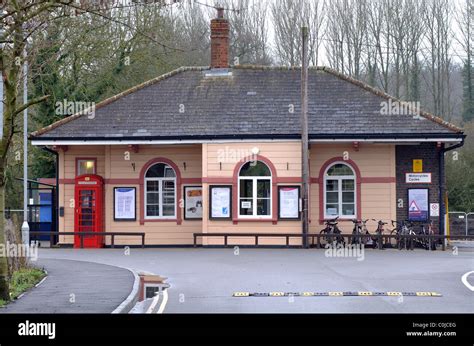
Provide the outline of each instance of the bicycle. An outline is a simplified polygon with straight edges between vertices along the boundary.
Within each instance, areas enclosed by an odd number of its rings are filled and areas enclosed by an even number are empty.
[[[432,239],[427,239],[423,237],[418,240],[419,244],[424,248],[427,250],[436,250],[436,242]],[[427,227],[426,228],[424,223],[422,226],[422,228],[419,234],[422,235],[434,235],[433,222],[434,221],[430,220],[427,225]]]
[[[372,245],[372,241],[370,236],[369,238],[370,233],[368,231],[366,224],[369,219],[364,220],[360,220],[354,219],[351,221],[354,223],[354,227],[352,232],[352,236],[350,239],[350,244],[368,245]]]
[[[320,234],[326,234],[325,238],[327,243],[327,244],[332,245],[335,240],[336,244],[337,245],[341,243],[344,247],[345,243],[343,236],[339,235],[341,234],[341,230],[337,227],[338,222],[337,221],[339,217],[337,217],[333,219],[326,220],[325,224],[326,226],[322,231],[321,229]],[[322,243],[321,246],[322,248]]]
[[[391,235],[396,235],[395,240],[396,238],[396,247],[400,250],[404,248],[407,250],[409,249],[413,250],[413,244],[414,239],[405,236],[416,236],[416,233],[414,232],[412,223],[407,220],[400,222],[395,220],[391,220],[392,222],[392,226],[395,227],[391,232]]]
[[[380,248],[383,249],[384,249],[383,239],[382,236],[385,230],[384,231],[384,226],[388,224],[387,222],[383,222],[382,220],[377,221],[376,219],[371,219],[376,222],[377,222],[377,228],[375,232],[376,236],[372,238],[373,244],[373,248],[375,248],[379,247],[379,240],[381,244]]]

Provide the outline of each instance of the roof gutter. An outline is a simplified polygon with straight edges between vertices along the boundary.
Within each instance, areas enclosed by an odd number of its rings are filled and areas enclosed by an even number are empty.
[[[137,145],[142,144],[186,144],[219,143],[234,142],[238,141],[245,142],[291,141],[300,141],[300,135],[286,134],[288,135],[227,135],[207,136],[153,137],[149,136],[135,137],[109,138],[111,137],[77,138],[72,137],[66,138],[56,138],[52,137],[46,138],[32,138],[32,145],[118,145],[133,144]],[[442,134],[428,134],[424,135],[416,134],[395,134],[385,135],[381,134],[365,135],[333,135],[329,136],[321,135],[310,135],[310,142],[313,143],[323,142],[327,143],[336,142],[378,142],[382,143],[417,142],[438,142],[453,143],[463,141],[465,137],[463,133]]]

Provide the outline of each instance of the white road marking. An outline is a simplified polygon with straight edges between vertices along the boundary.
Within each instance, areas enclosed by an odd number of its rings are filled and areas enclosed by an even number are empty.
[[[160,294],[156,294],[152,301],[151,305],[149,307],[146,312],[148,314],[154,313],[153,312],[158,303],[160,298]]]
[[[49,276],[45,276],[40,282],[35,285],[35,287],[37,287],[41,285],[48,277]]]
[[[163,292],[162,290],[163,296],[163,300],[159,309],[157,313],[160,314],[162,314],[163,313],[167,303],[168,299],[168,294],[166,288]]]
[[[466,273],[462,276],[461,280],[466,287],[472,291],[474,291],[474,286],[473,286],[467,281],[467,277],[471,274],[474,273],[474,271],[471,271]]]

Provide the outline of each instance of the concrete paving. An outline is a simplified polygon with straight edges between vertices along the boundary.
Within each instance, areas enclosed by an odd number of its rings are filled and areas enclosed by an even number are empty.
[[[474,312],[474,293],[462,283],[461,278],[465,273],[474,270],[474,251],[428,251],[420,249],[412,251],[388,249],[382,251],[367,249],[363,260],[359,261],[355,258],[326,257],[324,249],[241,249],[237,252],[233,249],[134,249],[129,252],[122,249],[40,249],[39,255],[41,259],[58,258],[84,260],[126,267],[141,271],[145,271],[168,277],[167,281],[171,286],[168,290],[169,299],[163,313],[213,312],[238,313],[269,312],[310,313],[378,312],[382,313],[445,312]],[[442,297],[290,297],[231,297],[235,291],[262,292],[279,291],[292,292],[315,291],[397,291],[410,292],[425,291],[442,293]],[[468,277],[469,284],[474,285],[474,273]]]
[[[126,299],[132,290],[134,280],[134,276],[129,270],[108,265],[65,259],[49,259],[40,257],[37,262],[31,262],[36,266],[47,270],[48,276],[39,286],[30,290],[19,299],[9,304],[4,308],[0,309],[0,313],[110,313]]]

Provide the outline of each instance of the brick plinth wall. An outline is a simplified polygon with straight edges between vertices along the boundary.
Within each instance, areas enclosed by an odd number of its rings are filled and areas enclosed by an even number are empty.
[[[397,215],[397,220],[402,221],[408,219],[408,209],[409,205],[408,196],[408,188],[429,188],[429,203],[439,203],[439,150],[435,143],[425,143],[420,145],[400,145],[396,147],[396,163]],[[413,172],[413,159],[423,159],[423,173],[431,173],[431,184],[406,183],[405,173]],[[439,233],[439,217],[432,217],[435,233]],[[403,207],[399,209],[399,200],[403,199]]]

